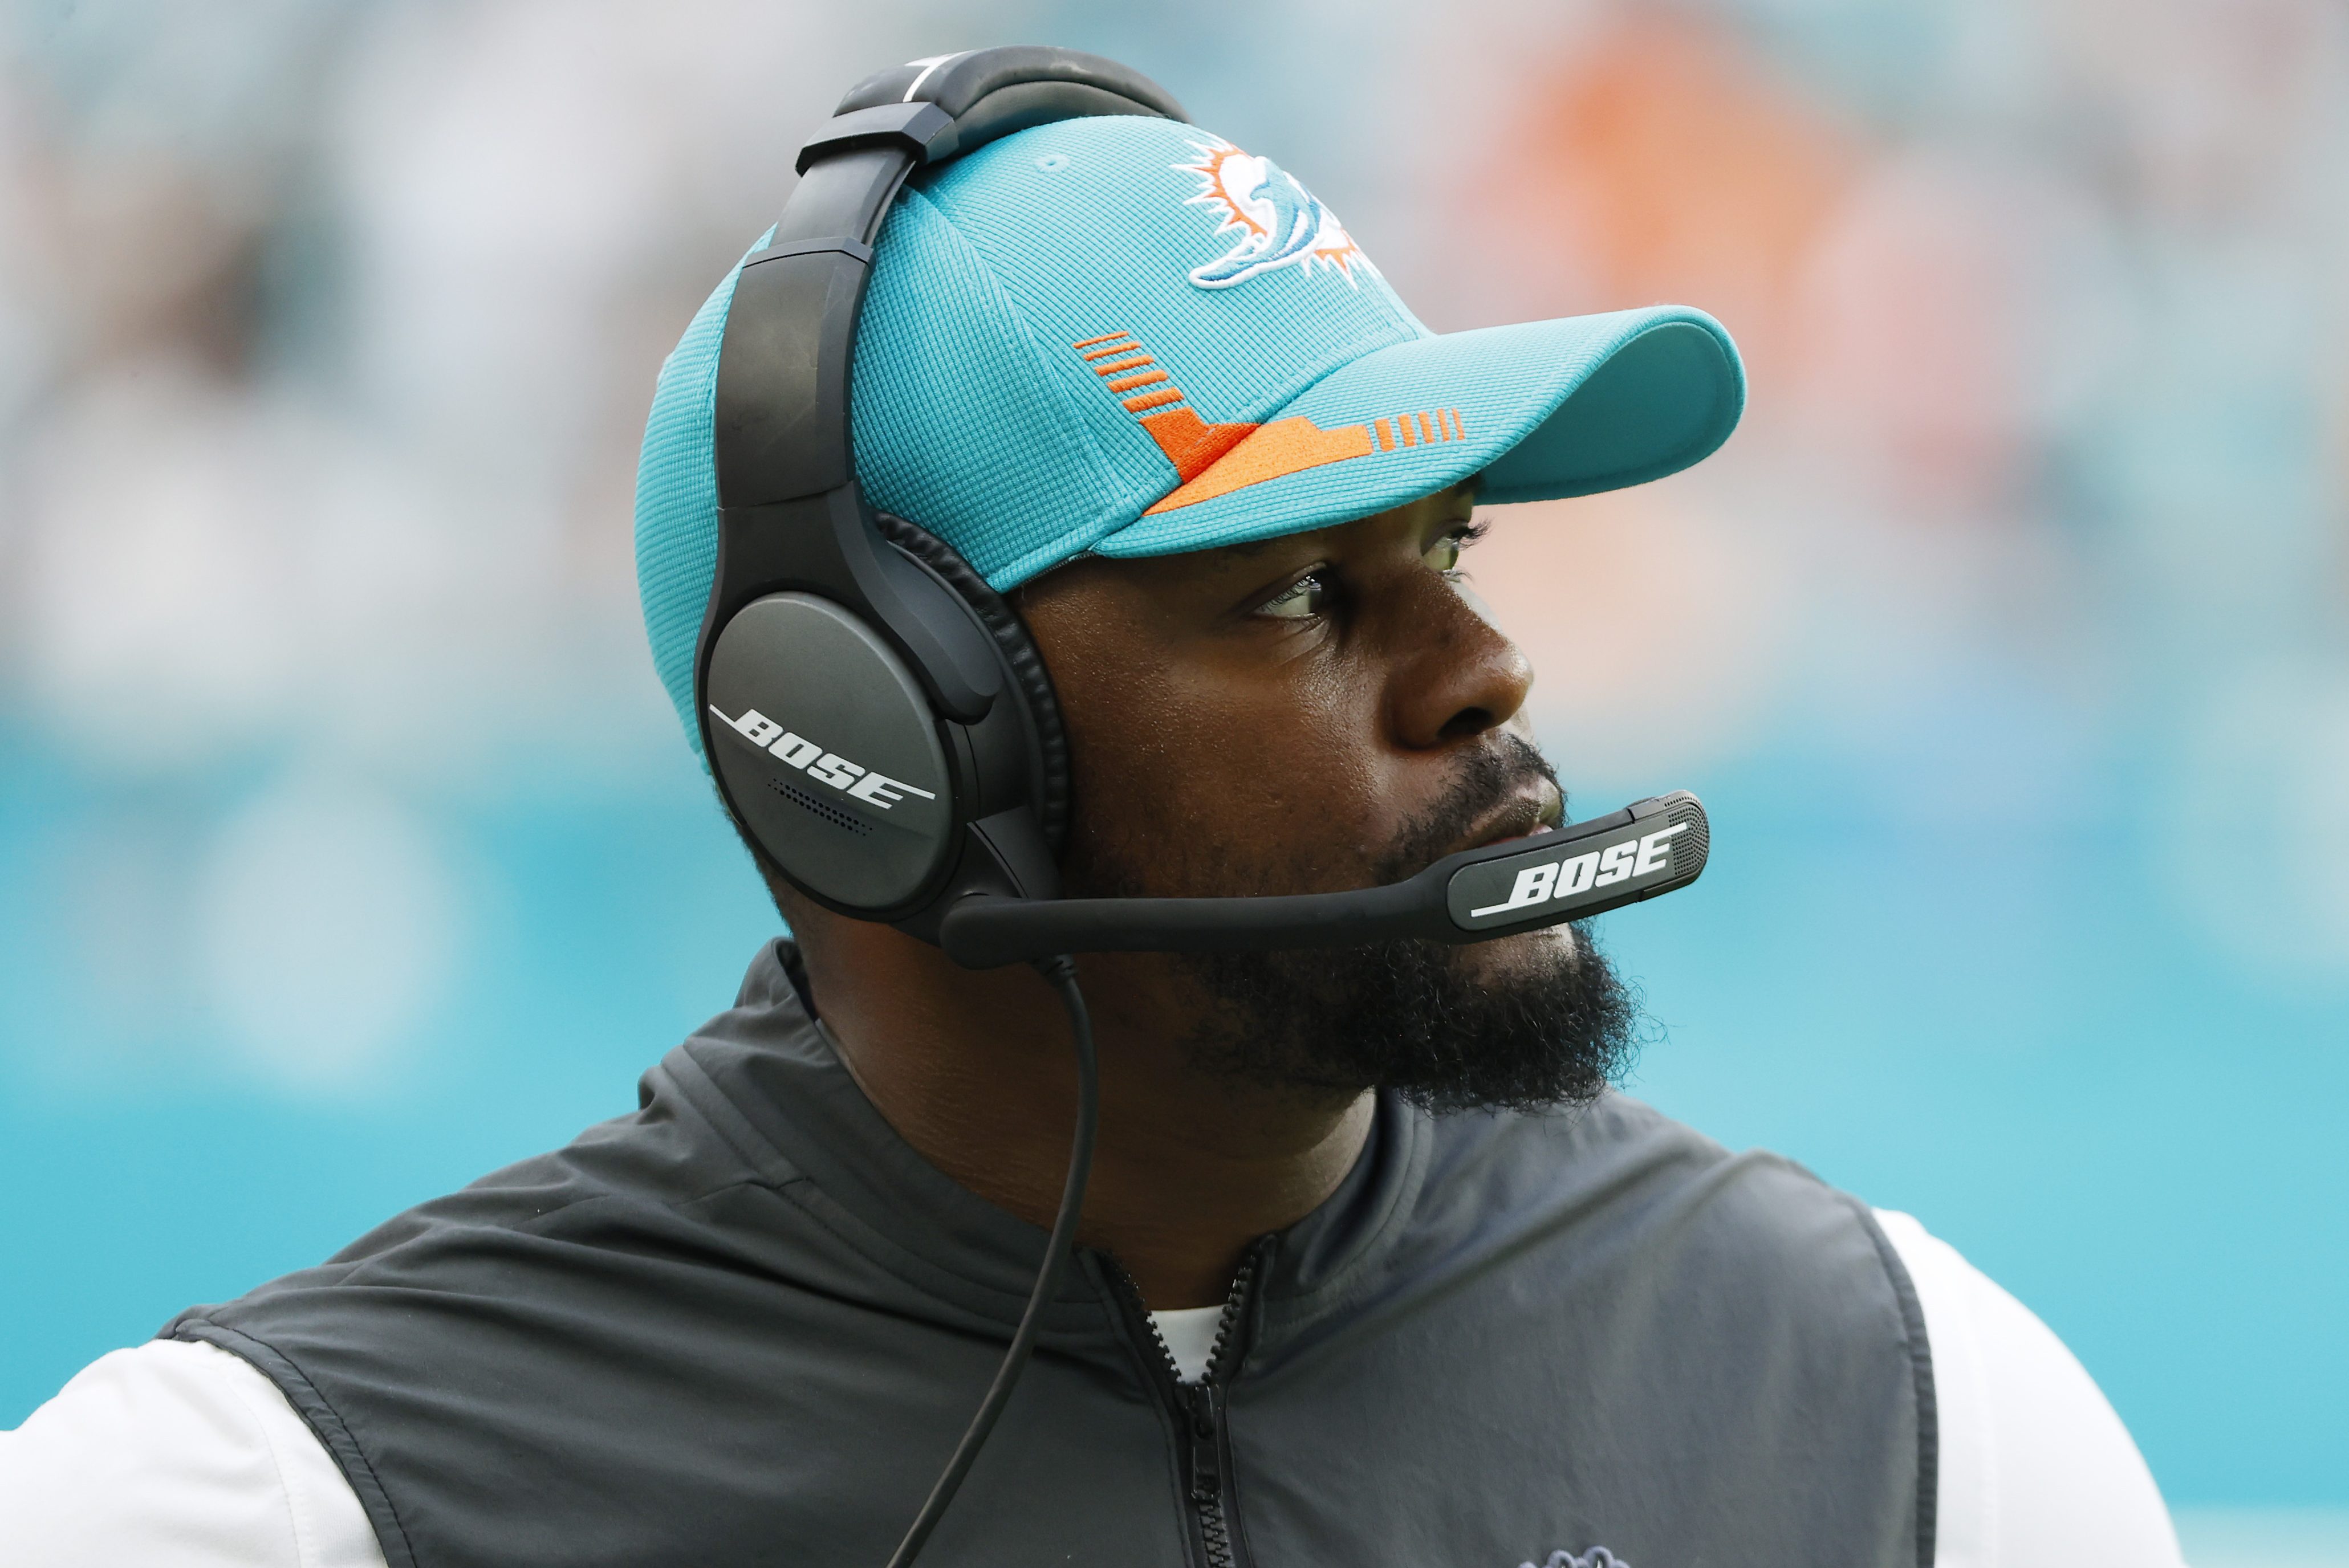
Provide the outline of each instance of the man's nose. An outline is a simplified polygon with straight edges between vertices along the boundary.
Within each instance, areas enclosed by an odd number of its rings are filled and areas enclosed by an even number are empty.
[[[1390,720],[1397,744],[1412,749],[1437,749],[1474,738],[1508,723],[1520,710],[1535,679],[1532,665],[1516,645],[1492,623],[1464,590],[1433,571],[1411,573],[1394,588],[1397,599],[1388,631],[1395,666],[1390,684]]]

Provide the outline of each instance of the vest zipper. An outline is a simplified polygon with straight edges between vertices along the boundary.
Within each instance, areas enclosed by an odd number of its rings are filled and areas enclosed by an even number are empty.
[[[1198,1384],[1185,1384],[1130,1274],[1112,1257],[1104,1256],[1133,1335],[1151,1352],[1160,1392],[1169,1408],[1178,1434],[1182,1478],[1189,1505],[1189,1532],[1202,1568],[1246,1568],[1246,1556],[1233,1525],[1230,1491],[1231,1454],[1225,1401],[1226,1387],[1246,1351],[1246,1315],[1249,1292],[1275,1238],[1267,1236],[1253,1244],[1241,1264],[1223,1307],[1206,1375]]]

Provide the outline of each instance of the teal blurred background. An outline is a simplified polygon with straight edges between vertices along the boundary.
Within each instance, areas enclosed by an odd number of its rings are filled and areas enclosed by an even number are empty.
[[[1719,4],[1262,4],[1234,14],[1103,3],[812,5],[761,0],[68,4],[0,2],[0,1427],[175,1311],[321,1258],[386,1214],[632,1108],[634,1076],[719,1006],[776,920],[684,748],[641,645],[629,533],[634,452],[657,364],[709,285],[772,216],[797,143],[854,78],[891,61],[999,41],[1057,41],[1123,57],[1168,84],[1206,125],[1299,172],[1438,329],[1677,299],[1721,315],[1749,353],[1753,411],[1726,450],[1692,474],[1614,498],[1496,511],[1475,575],[1539,665],[1543,733],[1582,810],[1685,786],[1713,809],[1717,851],[1699,890],[1612,919],[1605,936],[1664,1026],[1630,1088],[1733,1145],[1768,1144],[1948,1238],[2056,1328],[2131,1425],[2201,1564],[2349,1563],[2349,18],[2330,0],[1724,0]]]

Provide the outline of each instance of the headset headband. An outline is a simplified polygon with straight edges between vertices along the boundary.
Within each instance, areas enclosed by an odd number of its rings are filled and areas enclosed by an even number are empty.
[[[720,523],[716,582],[697,653],[697,688],[705,679],[716,634],[743,604],[764,593],[798,589],[821,594],[862,617],[891,642],[944,716],[966,724],[983,718],[1001,689],[992,653],[964,621],[920,614],[903,585],[913,567],[884,545],[855,481],[850,426],[853,354],[877,234],[897,191],[915,167],[935,165],[1021,129],[1062,119],[1108,114],[1186,118],[1175,99],[1138,73],[1102,57],[1049,46],[995,48],[893,67],[858,84],[796,160],[801,175],[768,246],[743,263],[722,339],[714,420]],[[711,743],[707,703],[699,704],[706,755]]]

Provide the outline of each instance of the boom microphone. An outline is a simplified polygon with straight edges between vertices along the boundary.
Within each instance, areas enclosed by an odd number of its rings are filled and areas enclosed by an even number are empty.
[[[1676,791],[1547,833],[1454,853],[1402,882],[1343,892],[1279,896],[1030,901],[982,894],[968,895],[942,917],[938,941],[947,954],[967,968],[988,968],[1070,953],[1125,951],[1199,952],[1351,945],[1400,936],[1465,944],[1591,916],[1686,886],[1702,873],[1709,851],[1709,823],[1695,795]]]

